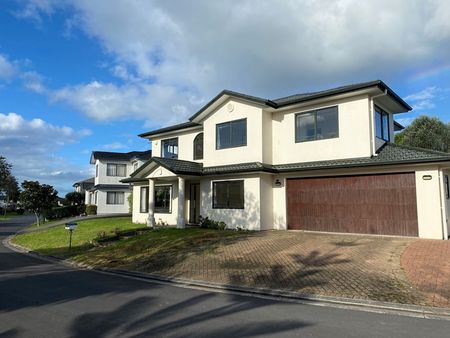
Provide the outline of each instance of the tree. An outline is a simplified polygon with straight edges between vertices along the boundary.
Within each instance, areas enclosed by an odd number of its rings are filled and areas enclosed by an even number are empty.
[[[8,163],[4,157],[0,156],[0,185],[2,185],[3,184],[7,177],[11,175],[11,168],[12,168],[11,164]]]
[[[396,135],[395,140],[397,144],[423,148],[446,152],[450,152],[450,124],[443,123],[439,118],[425,116],[421,116],[417,118],[401,132]]]
[[[70,192],[65,195],[65,200],[66,200],[68,205],[80,205],[84,204],[84,196],[82,193],[78,192]]]
[[[7,176],[3,184],[2,189],[7,192],[6,193],[9,201],[17,202],[19,197],[20,192],[19,185],[16,179],[13,175],[8,175],[10,176]]]
[[[27,181],[25,180],[22,184],[22,188],[23,190],[20,194],[20,201],[24,208],[34,213],[36,217],[37,224],[39,227],[40,223],[41,215],[46,211],[51,209],[52,207],[56,205],[57,197],[57,192],[52,186],[44,184],[41,185],[38,181]]]

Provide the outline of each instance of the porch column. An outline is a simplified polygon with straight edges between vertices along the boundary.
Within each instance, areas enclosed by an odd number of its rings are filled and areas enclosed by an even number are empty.
[[[155,227],[156,221],[155,223],[154,210],[154,201],[155,187],[155,183],[153,179],[149,179],[149,196],[148,201],[149,199],[148,211],[147,226],[153,228]]]
[[[185,228],[185,179],[181,177],[178,177],[178,213],[177,224],[177,228]]]

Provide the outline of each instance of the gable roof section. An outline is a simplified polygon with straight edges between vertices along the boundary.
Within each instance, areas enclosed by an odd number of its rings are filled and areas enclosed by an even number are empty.
[[[182,123],[162,128],[148,132],[137,135],[140,137],[145,137],[152,136],[157,134],[164,133],[181,130],[191,128],[198,127],[202,126],[200,124],[192,122],[184,122],[186,123]]]
[[[81,184],[87,185],[91,184],[94,185],[95,181],[95,177],[91,177],[93,178],[90,178],[76,182],[73,184],[73,188],[74,187],[78,185],[83,185]]]
[[[148,161],[137,170],[128,178],[120,181],[126,183],[138,182],[145,180],[138,174],[152,163],[159,165],[178,175],[211,176],[238,173],[263,172],[276,174],[281,173],[325,169],[347,168],[390,165],[450,162],[450,154],[431,150],[402,146],[391,143],[386,143],[378,150],[378,156],[333,160],[308,162],[294,163],[278,165],[270,165],[258,162],[254,162],[217,166],[205,167],[200,163],[175,159],[169,159],[158,157],[154,157]]]
[[[343,86],[316,92],[302,93],[276,99],[267,99],[249,95],[233,91],[227,90],[222,91],[206,104],[202,108],[189,118],[189,122],[185,122],[180,124],[175,125],[158,129],[148,132],[140,134],[139,137],[147,137],[159,134],[200,126],[198,121],[194,122],[199,116],[210,108],[218,104],[223,97],[234,97],[260,105],[270,107],[276,109],[282,108],[291,105],[340,94],[376,87],[383,91],[407,111],[413,110],[411,107],[381,80],[375,80],[361,83]]]
[[[92,164],[94,164],[96,159],[103,160],[129,161],[136,159],[146,160],[150,159],[152,154],[151,149],[147,151],[133,151],[125,153],[118,152],[92,151],[90,162]]]

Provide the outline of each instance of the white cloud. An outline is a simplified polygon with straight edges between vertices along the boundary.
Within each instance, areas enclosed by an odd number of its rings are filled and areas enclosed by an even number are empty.
[[[226,88],[272,98],[306,90],[322,89],[329,86],[375,79],[392,79],[399,75],[404,76],[406,70],[428,65],[430,59],[437,64],[446,62],[450,57],[450,22],[446,16],[450,11],[450,2],[433,0],[373,1],[344,0],[338,1],[283,1],[276,4],[268,0],[229,1],[225,2],[204,0],[190,1],[164,1],[134,0],[99,1],[82,0],[66,4],[65,10],[71,10],[73,14],[69,19],[71,34],[78,28],[88,36],[97,39],[106,52],[115,61],[107,66],[122,84],[95,81],[57,89],[48,95],[56,102],[66,102],[83,113],[100,121],[116,119],[146,119],[148,125],[178,122],[195,112],[199,105],[207,101],[222,89]],[[25,3],[23,16],[33,18],[50,15],[61,6],[61,2],[32,0]],[[420,108],[430,107],[430,103],[425,101]],[[41,86],[30,87],[37,91],[42,91]]]
[[[433,86],[424,89],[418,92],[409,95],[404,98],[406,101],[410,101],[412,106],[415,111],[423,111],[432,109],[436,107],[435,100],[440,100],[439,96],[443,96],[445,92],[448,92],[448,89]]]
[[[117,119],[128,119],[151,120],[160,124],[169,124],[177,121],[186,119],[188,115],[188,109],[181,104],[183,97],[178,93],[174,87],[166,86],[155,84],[139,83],[119,85],[94,81],[89,83],[76,86],[68,86],[64,88],[50,92],[49,95],[52,102],[65,102],[88,116],[100,121],[107,121]]]
[[[14,62],[12,62],[4,55],[0,54],[0,79],[8,79],[14,76],[17,72],[16,66],[15,66]]]
[[[87,177],[91,174],[89,166],[79,167],[56,155],[57,151],[61,149],[64,145],[77,142],[83,137],[91,132],[86,129],[78,131],[66,126],[56,126],[38,118],[27,120],[17,113],[0,114],[0,155],[4,156],[13,166],[13,172],[20,182],[25,179],[30,180],[38,180],[42,183],[47,183],[53,185],[64,195],[65,192],[72,190],[71,185],[76,181]]]

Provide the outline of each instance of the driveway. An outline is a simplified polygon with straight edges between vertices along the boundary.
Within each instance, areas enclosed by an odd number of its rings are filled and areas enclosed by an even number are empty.
[[[293,231],[264,231],[223,243],[212,249],[208,248],[194,247],[182,253],[183,259],[175,260],[145,259],[117,265],[116,257],[112,258],[116,268],[142,271],[169,277],[185,278],[223,284],[289,290],[296,291],[306,295],[329,296],[423,305],[427,301],[414,285],[410,282],[402,269],[400,259],[403,251],[416,240],[409,238],[322,234]]]
[[[177,337],[236,337],[270,336],[277,337],[310,336],[321,337],[387,337],[446,337],[450,329],[450,321],[425,319],[347,310],[331,307],[321,307],[233,294],[225,294],[152,283],[89,271],[72,269],[11,251],[0,245],[0,337]],[[0,223],[0,240],[23,227],[28,219],[23,218]]]

